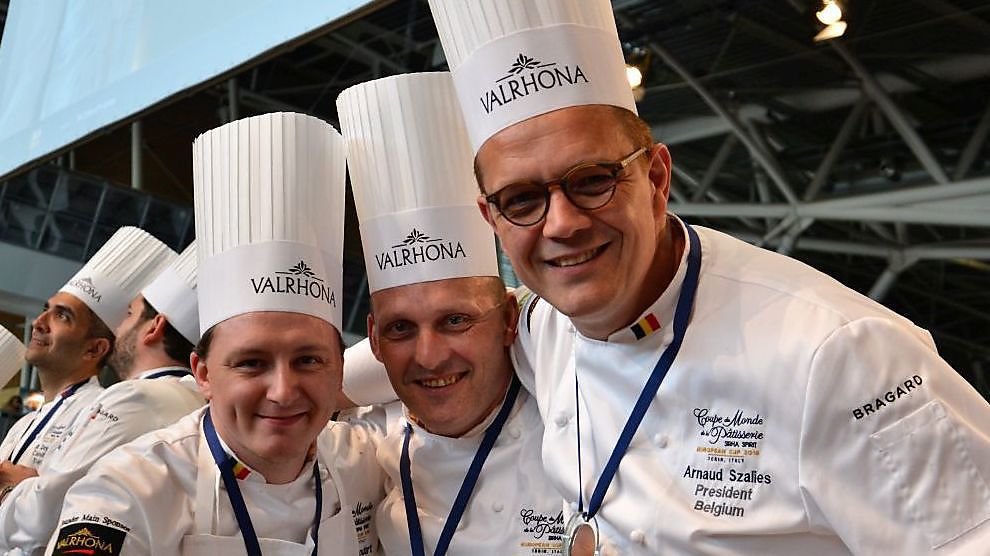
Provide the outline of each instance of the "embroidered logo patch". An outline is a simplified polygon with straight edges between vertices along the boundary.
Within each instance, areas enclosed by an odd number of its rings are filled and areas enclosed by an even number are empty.
[[[120,554],[126,533],[121,530],[96,523],[80,522],[62,527],[55,542],[53,555],[116,556]]]
[[[561,549],[563,536],[565,528],[563,513],[559,511],[543,513],[527,506],[521,508],[519,514],[522,526],[522,539],[519,546],[526,554],[536,555],[547,554],[559,554]]]

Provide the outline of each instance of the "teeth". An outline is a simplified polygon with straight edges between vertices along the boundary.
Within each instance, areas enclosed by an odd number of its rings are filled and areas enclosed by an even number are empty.
[[[425,379],[420,382],[425,386],[431,388],[439,388],[451,385],[458,381],[460,379],[460,375],[452,375],[446,378],[430,379]]]
[[[556,258],[551,261],[553,265],[560,267],[566,267],[578,265],[591,259],[599,252],[596,248],[574,256]]]

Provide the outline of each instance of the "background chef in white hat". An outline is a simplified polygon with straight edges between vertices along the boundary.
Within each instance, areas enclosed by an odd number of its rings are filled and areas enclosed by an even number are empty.
[[[194,143],[194,185],[199,259],[198,292],[201,338],[191,359],[195,377],[210,406],[121,448],[102,459],[67,494],[58,532],[49,545],[49,553],[68,554],[95,536],[108,545],[107,554],[375,554],[377,546],[373,512],[382,495],[380,474],[366,432],[343,424],[327,425],[341,381],[340,309],[345,155],[342,139],[330,125],[308,115],[276,113],[239,120],[203,134]]]
[[[44,548],[55,529],[66,491],[103,455],[143,434],[169,425],[205,403],[189,368],[189,355],[199,336],[196,300],[196,251],[193,243],[130,302],[126,317],[115,330],[115,345],[109,363],[122,380],[100,393],[68,440],[59,446],[55,459],[43,476],[24,480],[16,503],[0,507],[0,526],[8,543],[28,553]]]
[[[19,338],[5,328],[0,327],[0,384],[6,384],[22,369],[24,362],[25,347]],[[19,415],[19,412],[15,412],[14,415]]]
[[[84,413],[102,391],[96,376],[111,352],[114,340],[112,330],[124,320],[129,301],[176,256],[173,251],[145,231],[131,227],[123,227],[117,231],[61,289],[46,302],[44,310],[32,322],[32,337],[24,357],[37,368],[45,401],[41,409],[21,419],[12,427],[0,448],[0,456],[5,460],[0,465],[0,521],[4,528],[0,537],[0,549],[6,550],[19,546],[18,527],[8,521],[24,496],[29,496],[36,481],[27,479],[39,474],[44,476],[59,457],[58,448],[87,417]]]
[[[518,277],[537,294],[523,304],[517,370],[536,396],[546,425],[543,454],[547,473],[571,505],[569,528],[590,534],[593,523],[601,524],[602,554],[973,554],[985,552],[990,535],[990,406],[938,356],[928,332],[797,261],[753,247],[712,230],[689,226],[666,211],[672,158],[635,113],[610,4],[605,0],[429,0],[472,142],[482,195],[477,202],[511,260]]]
[[[560,549],[561,499],[542,474],[540,451],[543,427],[535,402],[517,380],[507,351],[514,338],[518,306],[499,277],[494,237],[475,209],[476,185],[471,166],[471,153],[463,121],[454,107],[456,100],[449,72],[395,76],[359,84],[343,92],[337,101],[361,232],[372,304],[368,325],[373,352],[384,365],[404,407],[389,406],[385,437],[378,449],[378,460],[388,476],[386,498],[378,512],[378,526],[383,548],[388,554],[484,554],[517,555],[544,554]],[[347,375],[354,371],[353,350],[347,350]]]

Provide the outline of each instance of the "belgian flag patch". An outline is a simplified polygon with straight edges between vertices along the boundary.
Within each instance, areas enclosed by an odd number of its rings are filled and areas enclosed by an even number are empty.
[[[60,529],[52,555],[94,556],[118,556],[121,552],[126,533],[118,529],[95,523],[87,522],[80,522],[64,526]]]

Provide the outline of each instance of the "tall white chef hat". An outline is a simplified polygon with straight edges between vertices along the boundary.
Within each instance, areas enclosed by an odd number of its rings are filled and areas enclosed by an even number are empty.
[[[22,368],[24,361],[25,347],[21,341],[13,334],[4,327],[0,327],[0,388],[4,385]]]
[[[86,304],[113,332],[126,318],[128,306],[132,299],[168,265],[176,258],[176,253],[160,241],[142,229],[127,226],[119,228],[109,239],[71,279],[59,290],[72,294]]]
[[[360,225],[370,292],[427,281],[470,276],[499,276],[493,233],[479,213],[475,201],[479,192],[473,171],[471,151],[463,121],[458,111],[450,108],[457,102],[449,72],[398,75],[363,83],[346,89],[337,99],[338,114],[347,147],[352,189]]]
[[[345,172],[345,150],[342,138],[329,124],[311,116],[291,113],[273,113],[238,120],[202,134],[193,143],[195,209],[199,267],[198,297],[200,330],[204,332],[219,322],[241,314],[258,311],[298,312],[321,318],[340,330]]]
[[[146,301],[168,320],[175,329],[192,344],[196,344],[200,338],[197,296],[197,254],[195,240],[141,292]]]
[[[475,153],[485,141],[500,130],[531,117],[566,107],[593,104],[614,105],[636,113],[635,102],[626,77],[624,60],[610,3],[605,0],[428,0],[451,72]]]

